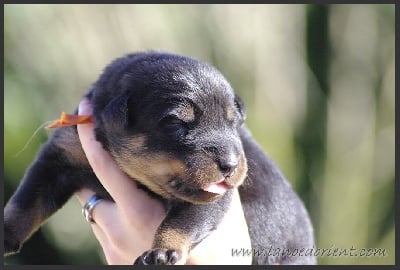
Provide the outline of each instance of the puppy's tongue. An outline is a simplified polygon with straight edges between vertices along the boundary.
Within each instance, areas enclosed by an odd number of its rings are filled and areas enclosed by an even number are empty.
[[[208,192],[219,194],[221,195],[225,193],[228,189],[228,185],[223,181],[224,182],[210,184],[203,187],[203,191],[204,190]]]

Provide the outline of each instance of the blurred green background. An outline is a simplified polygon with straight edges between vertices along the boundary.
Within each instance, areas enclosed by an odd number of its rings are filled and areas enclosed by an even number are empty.
[[[58,118],[61,111],[72,112],[92,83],[110,61],[129,52],[150,49],[161,49],[198,58],[215,65],[226,77],[233,87],[244,99],[248,112],[247,124],[256,139],[281,168],[307,206],[315,227],[316,244],[318,248],[381,248],[386,250],[387,256],[356,257],[344,256],[339,257],[325,256],[318,258],[319,264],[394,264],[395,246],[394,212],[395,154],[395,5],[35,5],[4,5],[4,194],[7,202],[40,147],[48,138],[49,132],[42,129],[23,152],[16,156],[37,128],[46,121]],[[25,245],[20,254],[6,257],[5,264],[92,264],[105,263],[101,250],[89,226],[81,215],[81,208],[76,198],[72,198],[69,203],[51,218]]]

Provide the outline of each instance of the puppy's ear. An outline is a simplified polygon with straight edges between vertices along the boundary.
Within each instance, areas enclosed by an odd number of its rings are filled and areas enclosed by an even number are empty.
[[[105,125],[106,125],[114,130],[125,129],[128,125],[128,120],[129,122],[128,116],[129,112],[128,111],[128,101],[129,97],[128,96],[123,94],[116,97],[112,100],[108,104],[104,109],[102,113],[102,119]]]
[[[234,103],[237,110],[238,111],[241,118],[240,120],[241,124],[245,121],[246,117],[246,110],[245,105],[242,99],[236,93],[235,96]]]

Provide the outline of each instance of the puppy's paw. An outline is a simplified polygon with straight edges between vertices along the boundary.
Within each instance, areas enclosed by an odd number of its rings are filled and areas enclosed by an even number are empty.
[[[173,265],[177,263],[180,258],[180,257],[177,251],[173,249],[164,249],[158,248],[156,249],[152,249],[145,252],[135,260],[134,265]]]
[[[4,224],[4,256],[10,255],[11,254],[16,253],[20,251],[21,245],[20,241],[18,241],[14,235],[14,234],[7,224]]]
[[[13,241],[10,239],[5,239],[4,242],[4,256],[10,255],[16,253],[18,253],[20,250],[21,246],[19,242]]]

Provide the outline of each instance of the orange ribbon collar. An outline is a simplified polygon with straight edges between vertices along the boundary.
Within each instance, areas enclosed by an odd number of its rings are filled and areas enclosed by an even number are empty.
[[[46,128],[57,128],[62,127],[71,126],[79,124],[93,123],[93,119],[91,115],[75,115],[67,114],[64,112],[62,112],[60,118],[61,119],[56,120],[49,124]]]

